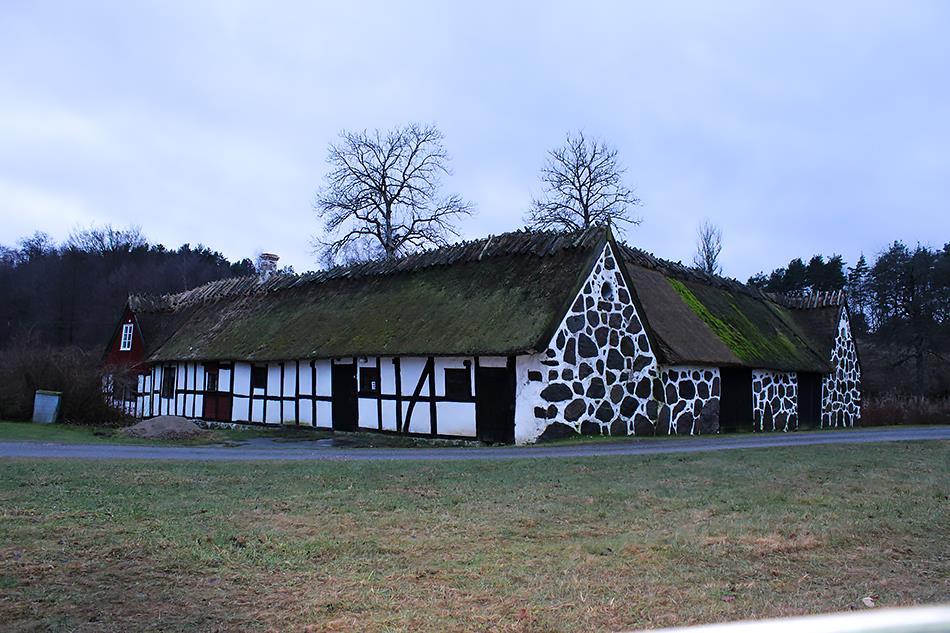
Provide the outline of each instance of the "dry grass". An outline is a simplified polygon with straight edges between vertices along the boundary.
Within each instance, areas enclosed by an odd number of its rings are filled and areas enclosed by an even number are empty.
[[[0,621],[13,630],[266,630],[349,631],[353,630],[520,631],[612,630],[860,608],[860,598],[875,593],[884,606],[950,599],[949,447],[941,442],[885,445],[804,447],[676,456],[449,463],[209,464],[0,462]]]

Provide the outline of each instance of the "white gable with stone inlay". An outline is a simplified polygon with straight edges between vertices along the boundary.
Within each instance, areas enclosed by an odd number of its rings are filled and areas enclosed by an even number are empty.
[[[608,241],[600,253],[590,273],[556,331],[547,349],[539,355],[519,356],[517,366],[515,432],[516,442],[532,442],[547,430],[548,435],[591,434],[653,434],[656,406],[649,403],[658,401],[659,369],[651,345],[612,247]]]

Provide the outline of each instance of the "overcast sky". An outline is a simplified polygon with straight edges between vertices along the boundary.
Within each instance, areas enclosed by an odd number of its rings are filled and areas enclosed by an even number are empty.
[[[445,187],[476,203],[478,213],[460,226],[465,238],[518,229],[533,194],[546,150],[560,143],[568,129],[581,129],[616,146],[642,204],[643,225],[627,231],[628,242],[669,259],[691,259],[697,225],[706,216],[723,228],[725,273],[740,278],[782,265],[795,256],[842,253],[850,264],[860,251],[876,253],[894,239],[939,246],[950,238],[950,2],[703,2],[498,4],[309,2],[45,2],[5,0],[0,5],[0,243],[9,244],[38,229],[62,240],[72,228],[94,224],[139,225],[150,239],[171,246],[204,243],[235,259],[270,250],[300,271],[316,267],[308,242],[320,228],[311,206],[326,169],[326,146],[341,129],[387,128],[413,121],[436,123],[444,133],[454,172]]]

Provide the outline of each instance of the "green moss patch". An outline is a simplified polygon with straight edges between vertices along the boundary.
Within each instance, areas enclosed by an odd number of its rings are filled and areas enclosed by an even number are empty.
[[[775,312],[783,309],[756,298],[708,286],[686,282],[668,276],[667,281],[687,305],[734,354],[744,362],[763,367],[787,370],[821,369],[821,360],[806,342],[807,337],[793,327],[793,320]]]

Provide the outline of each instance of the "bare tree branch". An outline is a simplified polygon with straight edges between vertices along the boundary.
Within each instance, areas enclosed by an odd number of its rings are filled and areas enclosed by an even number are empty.
[[[577,230],[596,225],[640,224],[641,220],[630,215],[631,209],[642,202],[623,182],[624,171],[617,158],[617,151],[602,141],[586,139],[582,132],[568,134],[564,145],[549,152],[547,161],[541,171],[541,180],[545,187],[544,195],[532,201],[532,207],[525,219],[529,226],[536,229]]]
[[[331,167],[314,206],[324,225],[325,238],[313,241],[323,263],[378,257],[392,258],[415,249],[446,244],[448,235],[456,235],[455,220],[472,212],[472,205],[457,195],[440,197],[441,177],[449,174],[449,157],[442,144],[443,136],[436,127],[411,124],[407,127],[388,131],[341,132],[339,141],[329,147],[328,162]]]
[[[694,265],[708,274],[713,275],[718,275],[722,272],[722,268],[718,261],[722,248],[722,234],[720,228],[707,219],[703,219],[697,231],[697,249],[693,259]]]

